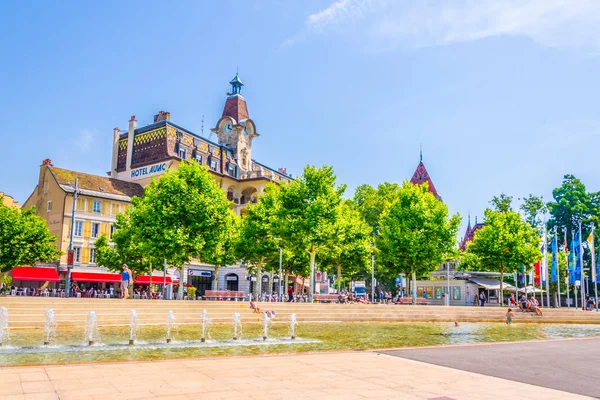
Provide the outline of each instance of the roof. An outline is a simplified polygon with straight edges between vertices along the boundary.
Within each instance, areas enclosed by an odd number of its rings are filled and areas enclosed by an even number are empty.
[[[78,187],[84,195],[112,198],[118,200],[122,200],[129,201],[133,196],[142,197],[144,190],[142,186],[136,183],[79,172],[58,168],[51,165],[48,166],[61,188],[67,192],[74,192],[73,186],[77,177],[78,179]]]
[[[470,221],[470,216],[469,219],[469,223],[466,230],[465,234],[459,246],[461,250],[465,250],[466,248],[467,243],[473,241],[474,237],[476,231],[482,228],[483,228],[484,224],[482,223],[477,223],[473,226],[471,228]]]
[[[243,96],[239,94],[235,94],[227,97],[222,116],[223,117],[227,116],[233,118],[237,122],[248,119],[249,117],[246,101]]]
[[[478,285],[483,287],[488,290],[500,290],[500,280],[488,278],[471,277],[468,279]],[[503,290],[514,290],[514,286],[504,283],[503,284]]]
[[[36,281],[59,282],[60,279],[55,268],[50,268],[23,266],[25,267],[19,267],[12,270],[11,273],[13,280],[18,281]]]
[[[428,190],[437,198],[441,200],[441,198],[438,193],[422,161],[420,161],[415,172],[412,177],[410,181],[411,183],[420,185],[426,182],[428,183]]]

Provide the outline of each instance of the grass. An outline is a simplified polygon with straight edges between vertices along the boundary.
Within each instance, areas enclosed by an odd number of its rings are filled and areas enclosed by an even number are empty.
[[[8,348],[0,349],[0,366],[16,365],[63,364],[74,363],[188,358],[195,357],[237,356],[299,352],[355,350],[428,346],[469,343],[519,341],[524,340],[600,336],[600,325],[588,325],[521,324],[509,326],[499,323],[465,323],[458,327],[447,323],[334,323],[330,324],[301,324],[296,331],[300,337],[318,340],[318,343],[287,345],[169,349],[145,349],[121,351],[33,354],[7,354]],[[41,345],[44,339],[44,331],[40,330],[14,331],[6,347],[30,346]],[[100,328],[101,342],[107,344],[127,344],[129,329],[124,327]],[[53,344],[78,345],[84,342],[83,329],[60,329]],[[165,331],[164,327],[142,326],[136,340],[146,342],[165,342]],[[184,325],[179,327],[173,338],[178,341],[199,339],[200,326],[195,325]],[[230,340],[233,335],[233,327],[226,325],[215,325],[210,328],[212,340]],[[245,338],[257,338],[261,336],[261,326],[257,324],[247,324],[243,326]],[[288,327],[282,324],[276,324],[270,330],[270,337],[289,337]]]

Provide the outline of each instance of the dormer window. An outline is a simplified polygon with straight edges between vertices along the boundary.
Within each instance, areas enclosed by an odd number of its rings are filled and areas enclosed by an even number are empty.
[[[185,148],[181,147],[179,147],[178,154],[179,158],[185,160],[187,155],[187,150]]]
[[[237,169],[236,166],[229,164],[227,170],[229,175],[233,177],[237,177],[236,176]]]
[[[195,158],[196,161],[200,164],[202,164],[203,160],[203,156],[200,154],[196,153]]]
[[[219,164],[217,160],[213,159],[211,159],[210,162],[210,169],[215,172],[217,172],[219,168]]]

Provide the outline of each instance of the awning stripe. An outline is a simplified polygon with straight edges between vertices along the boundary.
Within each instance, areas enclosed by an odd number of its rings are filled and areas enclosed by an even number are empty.
[[[117,273],[100,273],[78,272],[71,272],[71,279],[76,282],[96,282],[117,283],[121,283],[121,275]]]
[[[12,270],[11,273],[13,280],[18,281],[36,281],[55,282],[59,282],[60,280],[55,268],[47,268],[39,267],[41,268],[31,267],[19,267]]]

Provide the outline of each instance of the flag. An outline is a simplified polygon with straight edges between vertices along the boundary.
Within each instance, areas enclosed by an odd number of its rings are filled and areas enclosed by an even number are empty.
[[[545,232],[544,237],[544,239],[542,244],[540,250],[542,254],[542,259],[541,263],[540,276],[541,283],[542,285],[546,285],[547,266],[546,248],[547,236]]]
[[[570,283],[573,284],[575,283],[574,261],[575,251],[569,251],[569,249],[567,249],[568,260],[567,261],[567,269]],[[574,249],[575,247],[575,243],[573,239],[571,243],[571,248]]]
[[[557,268],[558,270],[557,249],[558,245],[557,242],[557,238],[556,233],[551,243],[552,257],[552,261],[551,278],[551,282],[557,282]]]
[[[574,263],[572,264],[573,274],[573,278],[572,282],[578,281],[582,281],[582,276],[581,271],[582,269],[580,253],[581,247],[580,249],[581,241],[581,232],[577,231],[574,236],[573,241],[573,245]]]
[[[535,266],[535,270],[534,268],[535,274],[535,278],[534,283],[535,285],[539,285],[540,283],[540,274],[541,270],[540,265],[540,261],[538,261],[534,264]]]
[[[588,247],[588,248],[592,254],[593,253],[595,252],[594,247],[594,243],[593,232],[591,232],[587,239]]]

